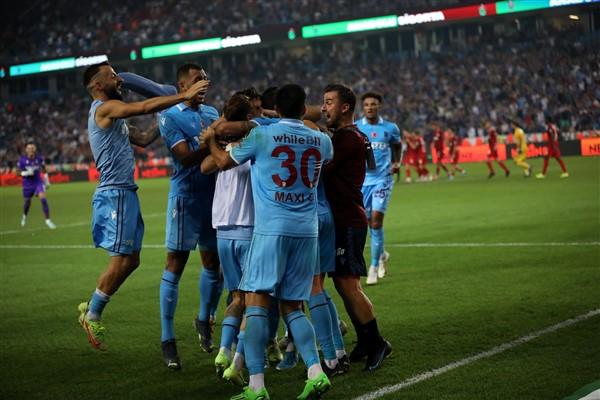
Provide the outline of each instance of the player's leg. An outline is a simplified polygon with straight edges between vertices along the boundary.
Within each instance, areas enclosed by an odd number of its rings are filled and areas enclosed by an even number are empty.
[[[195,324],[199,337],[202,350],[209,353],[213,350],[211,327],[210,326],[210,312],[213,302],[215,302],[222,289],[218,255],[214,250],[200,250],[200,257],[202,266],[198,285],[200,294],[199,309]]]
[[[314,275],[313,280],[310,297],[308,305],[317,340],[321,347],[324,359],[322,367],[328,376],[332,376],[340,374],[344,372],[339,366],[335,346],[333,340],[333,325],[328,305],[327,299],[324,293],[323,284],[324,277],[321,273]]]
[[[493,154],[494,153],[488,153],[488,158],[487,156],[486,164],[488,168],[489,171],[488,178],[491,178],[495,176],[495,172],[493,166],[493,161],[496,160],[496,159]]]
[[[34,194],[34,190],[33,188],[23,187],[23,200],[24,198],[23,205],[23,213],[21,221],[21,226],[25,226],[26,225],[26,221],[31,204],[31,200]]]
[[[531,173],[531,168],[529,164],[525,161],[526,159],[526,155],[523,151],[523,153],[519,153],[515,158],[515,164],[524,170],[523,171],[525,177],[529,177]]]
[[[250,375],[249,384],[244,393],[248,392],[257,395],[266,393],[264,382],[264,364],[265,347],[268,341],[269,332],[268,315],[268,310],[271,304],[271,296],[275,291],[283,274],[280,269],[285,268],[288,251],[287,246],[282,236],[265,236],[254,233],[240,284],[239,289],[245,292],[246,312],[245,310],[246,327],[244,337],[244,348],[245,362]],[[243,395],[239,398],[249,398],[249,394]]]
[[[510,173],[509,169],[507,167],[503,161],[496,158],[496,161],[498,164],[503,170],[505,174],[505,177],[509,177]]]
[[[262,293],[246,293],[246,330],[244,338],[244,344],[245,362],[249,372],[249,380],[248,389],[255,395],[264,395],[267,393],[264,380],[264,350],[268,340],[268,312],[271,302],[271,298],[268,294]]]
[[[280,300],[283,317],[294,339],[294,343],[298,350],[307,368],[307,379],[304,391],[296,398],[305,399],[316,398],[329,389],[330,383],[321,365],[317,348],[315,329],[303,311],[302,306],[302,301],[309,301],[313,284],[315,271],[320,271],[319,244],[317,238],[285,238],[288,248],[288,256],[279,287],[277,288],[276,295]],[[323,349],[323,343],[321,343],[323,351],[327,351],[327,358],[331,357],[331,362],[337,362],[331,337],[326,339],[331,341],[326,344],[327,350]],[[320,296],[323,317],[330,316],[326,309],[326,303],[324,297]],[[318,280],[316,289],[322,291],[321,281]]]
[[[560,176],[562,178],[567,178],[569,175],[566,166],[563,161],[560,155],[560,153],[556,154],[555,153],[555,158],[559,164],[561,168],[562,172]]]
[[[367,279],[368,284],[377,284],[377,270],[379,262],[379,258],[381,254],[382,246],[380,235],[382,233],[380,229],[373,229],[372,221],[373,217],[373,211],[372,209],[374,198],[378,194],[379,185],[370,185],[362,187],[363,202],[370,226],[371,248],[371,262]]]
[[[547,171],[549,163],[550,154],[546,155],[545,154],[543,161],[543,166],[542,171],[534,176],[538,179],[544,179],[546,176]]]
[[[49,205],[47,200],[44,185],[40,183],[36,189],[36,193],[40,200],[45,218],[45,222],[47,226],[51,229],[56,229],[56,225],[51,221],[50,216],[50,212]]]
[[[360,282],[360,277],[366,275],[366,268],[362,253],[364,249],[366,231],[365,233],[363,229],[347,228],[336,232],[336,248],[343,251],[344,257],[336,257],[336,270],[333,276],[335,286],[342,299],[356,331],[358,342],[350,357],[350,361],[358,361],[367,357],[366,370],[373,370],[379,368],[384,360],[391,352],[391,346],[380,334],[374,312],[373,305],[362,289]]]
[[[160,313],[161,323],[161,345],[164,360],[168,369],[179,370],[181,367],[176,345],[176,340],[174,328],[174,318],[178,300],[179,282],[189,256],[189,251],[170,251],[167,253],[166,266],[162,275],[159,292]]]
[[[277,299],[272,299],[268,314],[269,330],[269,338],[266,349],[266,361],[271,364],[275,365],[282,361],[283,355],[280,350],[277,343],[277,338],[280,319],[280,310],[279,303]]]
[[[225,310],[221,333],[221,340],[218,354],[215,359],[215,367],[218,374],[222,373],[229,366],[232,359],[231,352],[232,346],[239,334],[245,305],[244,298],[244,294],[238,290],[246,257],[250,246],[250,240],[233,239],[234,235],[232,238],[218,237],[217,241],[218,245],[218,251],[222,269],[225,287],[231,294],[232,300]]]
[[[245,364],[245,347],[244,345],[245,339],[246,319],[243,315],[239,333],[237,337],[237,342],[236,351],[232,361],[228,368],[223,371],[223,379],[242,387],[247,384],[242,371]],[[245,293],[241,292],[240,293],[244,302],[244,308],[245,306]]]
[[[92,229],[94,242],[97,247],[101,247],[107,250],[111,257],[107,268],[99,277],[96,288],[90,301],[82,303],[78,307],[80,323],[88,335],[88,339],[94,348],[100,349],[104,338],[104,328],[100,322],[103,311],[110,298],[130,275],[140,264],[140,253],[144,232],[144,223],[140,212],[139,201],[135,192],[127,190],[107,190],[95,193],[93,201],[93,216]]]
[[[209,353],[213,351],[212,336],[212,332],[210,322],[211,310],[219,301],[223,288],[223,283],[217,247],[216,231],[212,228],[211,217],[211,204],[207,204],[204,199],[195,199],[193,206],[197,211],[196,215],[199,233],[198,245],[200,250],[201,266],[201,270],[198,283],[200,293],[199,300],[199,310],[195,322],[196,329],[199,337],[202,350]]]
[[[392,179],[389,179],[378,185],[373,197],[372,204],[372,210],[370,222],[371,239],[371,266],[376,265],[377,278],[381,278],[385,277],[387,270],[387,264],[390,257],[389,253],[385,250],[384,233],[383,228],[385,213],[391,197],[394,183]],[[369,273],[370,275],[372,270],[370,267]]]

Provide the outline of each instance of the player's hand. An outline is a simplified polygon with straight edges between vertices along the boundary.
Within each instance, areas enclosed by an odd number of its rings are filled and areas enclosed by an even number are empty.
[[[209,143],[209,141],[214,139],[216,133],[214,128],[211,125],[201,133],[201,141],[203,138],[204,142],[205,143]]]
[[[196,96],[201,93],[205,93],[209,87],[210,81],[206,80],[201,80],[192,85],[190,88],[183,93],[184,95],[185,100],[190,100]]]
[[[400,171],[400,167],[399,163],[395,162],[392,165],[391,170],[392,174],[395,174],[399,172]]]

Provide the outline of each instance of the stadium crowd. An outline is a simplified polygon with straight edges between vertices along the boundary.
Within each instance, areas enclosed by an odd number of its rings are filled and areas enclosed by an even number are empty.
[[[484,136],[483,123],[489,118],[502,135],[510,131],[507,117],[519,117],[526,132],[541,132],[544,128],[544,116],[552,116],[562,132],[600,129],[600,56],[592,44],[566,36],[547,35],[523,41],[522,37],[482,39],[465,49],[446,47],[443,51],[424,53],[418,58],[402,58],[392,54],[385,57],[354,48],[341,50],[335,46],[327,59],[311,48],[299,57],[285,51],[275,63],[257,58],[252,64],[242,63],[229,69],[211,70],[210,65],[206,66],[212,85],[206,102],[221,109],[224,101],[236,90],[252,85],[259,89],[293,80],[305,83],[311,104],[321,104],[321,89],[332,81],[338,80],[343,70],[343,81],[360,94],[372,89],[384,95],[382,115],[408,129],[424,128],[430,121],[439,121],[464,137]],[[28,139],[35,136],[37,141],[44,144],[44,156],[53,163],[87,162],[91,160],[85,127],[88,99],[79,88],[77,94],[71,93],[58,98],[41,100],[27,104],[4,104],[0,112],[0,167],[11,167]],[[156,142],[152,147],[157,155],[164,155],[164,146]]]
[[[138,46],[221,35],[244,33],[262,25],[290,23],[310,23],[427,10],[473,3],[478,1],[438,0],[417,0],[409,2],[397,0],[382,2],[375,0],[366,0],[358,2],[347,0],[338,0],[326,2],[314,0],[266,2],[251,0],[216,0],[199,5],[189,0],[176,0],[141,2],[133,0],[78,2],[71,0],[62,0],[55,2],[37,2],[36,7],[30,7],[28,12],[36,12],[40,17],[39,24],[23,24],[6,21],[1,37],[3,62],[25,62],[33,58],[37,59],[98,52],[108,52],[123,48],[128,49]]]

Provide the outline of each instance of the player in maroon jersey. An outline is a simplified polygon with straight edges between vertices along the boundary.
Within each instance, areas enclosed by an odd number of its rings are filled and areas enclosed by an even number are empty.
[[[420,176],[417,160],[417,154],[415,150],[417,145],[416,138],[414,134],[407,130],[403,130],[403,147],[405,147],[403,158],[403,162],[405,166],[406,174],[406,183],[412,183],[411,172],[411,167],[414,168],[418,178],[419,174]]]
[[[490,121],[486,121],[485,126],[488,136],[488,141],[489,149],[487,157],[487,165],[490,172],[489,173],[488,178],[491,178],[495,176],[495,172],[492,165],[492,161],[496,161],[500,167],[504,170],[506,178],[510,176],[510,172],[506,166],[503,161],[498,159],[497,146],[497,133]]]
[[[420,131],[418,130],[414,131],[416,145],[415,150],[415,156],[419,172],[420,180],[423,181],[431,181],[431,176],[428,169],[426,168],[427,158],[426,144],[424,139]]]
[[[464,169],[458,166],[459,156],[459,147],[461,142],[461,138],[457,135],[449,128],[446,132],[446,136],[447,144],[451,166],[452,170],[450,174],[455,175],[457,171],[463,175],[467,172]]]
[[[372,303],[361,287],[360,277],[368,275],[363,254],[368,228],[368,222],[361,191],[366,171],[368,139],[359,131],[353,121],[356,97],[352,90],[345,86],[336,84],[327,86],[324,91],[324,101],[322,112],[326,119],[327,128],[332,132],[332,141],[334,152],[333,160],[323,166],[323,176],[326,194],[334,218],[335,228],[336,262],[335,271],[331,274],[336,288],[342,299],[356,331],[358,343],[350,355],[350,361],[355,362],[366,359],[365,370],[371,371],[379,368],[392,350],[390,343],[380,334]]]
[[[444,154],[444,133],[438,123],[433,123],[432,126],[434,131],[433,133],[432,148],[435,150],[437,158],[436,163],[436,172],[435,179],[439,178],[440,170],[441,168],[446,172],[448,179],[452,179],[452,176],[443,162]]]
[[[547,147],[548,153],[544,158],[543,168],[542,172],[537,174],[535,178],[542,179],[546,178],[546,173],[548,168],[549,160],[552,156],[556,159],[560,166],[562,170],[560,177],[565,178],[569,177],[566,167],[561,157],[560,149],[559,144],[559,132],[557,126],[552,122],[551,118],[546,118],[546,133],[548,137]]]

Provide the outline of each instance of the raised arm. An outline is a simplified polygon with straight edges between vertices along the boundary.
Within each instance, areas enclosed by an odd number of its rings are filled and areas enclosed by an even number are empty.
[[[123,86],[128,89],[133,91],[147,98],[152,98],[152,97],[173,95],[177,93],[177,89],[175,86],[166,84],[160,84],[140,75],[129,72],[123,72],[118,74],[123,80]]]
[[[237,163],[231,157],[229,152],[222,149],[217,142],[215,134],[216,134],[215,130],[210,126],[203,134],[210,151],[211,156],[213,161],[219,170],[226,170],[237,166]]]
[[[96,111],[96,121],[101,128],[107,128],[111,125],[113,120],[119,118],[126,118],[138,115],[150,114],[159,111],[183,101],[189,100],[198,94],[207,90],[209,83],[208,81],[198,81],[185,92],[169,96],[162,96],[149,99],[139,102],[127,103],[117,100],[109,100],[102,104]]]

